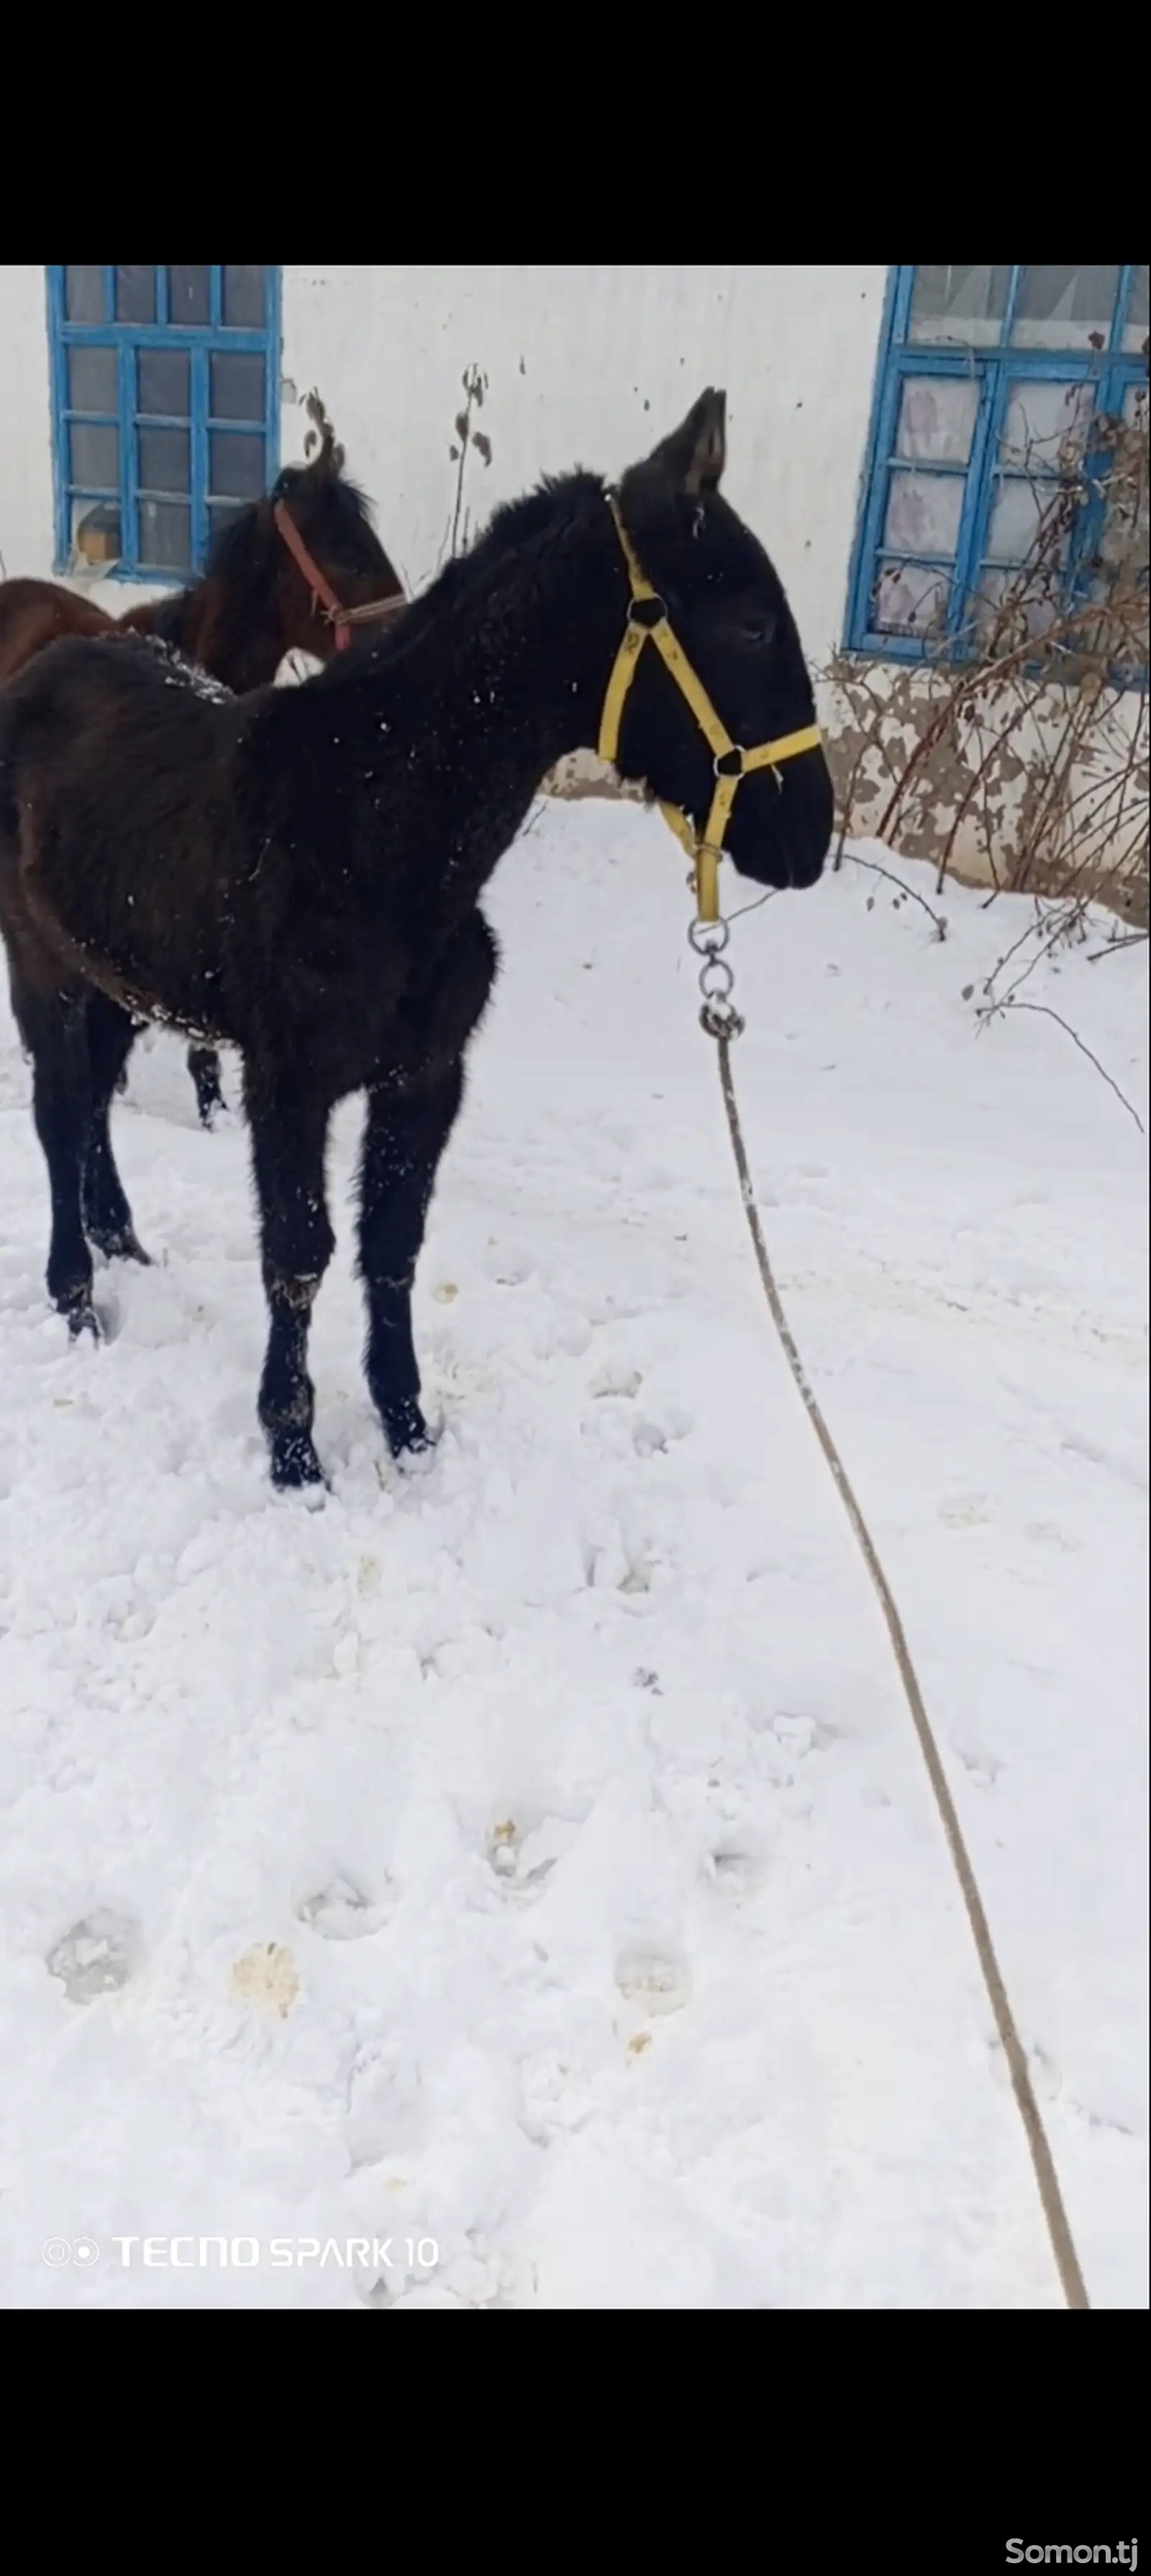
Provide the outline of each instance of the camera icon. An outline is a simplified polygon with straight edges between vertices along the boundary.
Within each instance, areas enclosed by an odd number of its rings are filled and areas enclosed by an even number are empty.
[[[92,2239],[83,2236],[73,2241],[55,2237],[46,2240],[42,2247],[42,2260],[52,2269],[63,2269],[73,2262],[79,2269],[91,2269],[99,2259],[99,2247]]]

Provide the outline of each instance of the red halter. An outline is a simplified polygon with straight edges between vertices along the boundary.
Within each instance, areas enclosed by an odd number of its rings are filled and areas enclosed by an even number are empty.
[[[408,606],[407,598],[402,591],[381,600],[371,601],[350,609],[344,607],[307,548],[285,502],[274,503],[274,524],[310,588],[314,615],[322,609],[326,620],[334,627],[336,650],[344,650],[352,643],[352,629],[368,625],[389,623]]]
[[[348,610],[344,610],[336,594],[307,548],[285,503],[279,500],[274,506],[274,520],[279,533],[311,590],[314,614],[323,608],[334,627],[336,651],[346,649],[352,641]]]

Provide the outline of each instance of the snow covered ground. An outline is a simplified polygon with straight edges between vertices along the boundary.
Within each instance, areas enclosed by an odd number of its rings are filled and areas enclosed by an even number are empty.
[[[427,1390],[446,1427],[430,1475],[404,1480],[385,1462],[363,1384],[348,1191],[358,1112],[338,1119],[331,1188],[340,1247],[316,1315],[317,1435],[335,1490],[318,1514],[271,1495],[253,1411],[264,1324],[241,1131],[202,1136],[178,1046],[138,1051],[117,1147],[153,1270],[102,1275],[108,1345],[73,1350],[43,1304],[46,1192],[11,1021],[0,1027],[0,1798],[0,2298],[28,2306],[1019,2308],[1059,2303],[1038,2200],[944,1845],[873,1597],[764,1313],[735,1190],[711,1050],[697,1028],[680,859],[654,817],[594,801],[541,812],[492,890],[506,966],[434,1209],[417,1302]],[[1063,1031],[1034,1015],[978,1031],[964,994],[1026,924],[1023,906],[948,890],[943,945],[919,908],[852,863],[812,893],[763,905],[733,935],[745,1035],[736,1062],[766,1219],[793,1322],[899,1595],[1022,2027],[1094,2302],[1145,2303],[1145,1156],[1135,1125]],[[1061,1010],[1143,1108],[1146,950],[1047,965],[1025,989]]]

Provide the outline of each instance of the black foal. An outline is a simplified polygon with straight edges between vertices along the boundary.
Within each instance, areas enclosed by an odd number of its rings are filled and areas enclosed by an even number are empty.
[[[489,997],[497,955],[478,900],[546,774],[564,753],[609,742],[624,775],[644,782],[752,880],[809,886],[824,866],[833,804],[805,660],[780,581],[762,547],[718,493],[724,460],[724,398],[709,391],[672,435],[609,495],[599,477],[575,473],[500,511],[471,553],[451,564],[389,637],[297,688],[214,704],[142,646],[70,640],[45,650],[0,700],[0,917],[9,946],[15,1008],[35,1065],[35,1112],[53,1192],[49,1291],[76,1331],[94,1327],[90,1246],[141,1257],[108,1142],[108,1102],[138,1013],[241,1050],[270,1329],[258,1405],[278,1486],[319,1480],[307,1355],[310,1310],[333,1248],[323,1169],[330,1111],[351,1090],[368,1094],[360,1184],[359,1254],[368,1310],[367,1376],[389,1445],[397,1455],[427,1444],[411,1323],[411,1287],[436,1173],[462,1098],[464,1053]]]

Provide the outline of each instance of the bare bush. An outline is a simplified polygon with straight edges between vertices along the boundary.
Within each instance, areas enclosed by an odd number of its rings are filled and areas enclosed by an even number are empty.
[[[1058,898],[1063,928],[1092,901],[1105,901],[1133,935],[1145,935],[1148,921],[1148,707],[1144,686],[1148,657],[1148,412],[1146,387],[1139,387],[1124,418],[1092,418],[1085,430],[1068,432],[1055,458],[1021,460],[1035,500],[1036,530],[1027,559],[1014,571],[987,574],[958,635],[929,634],[924,659],[912,667],[842,654],[822,674],[834,708],[830,734],[843,837],[871,837],[935,863],[939,888],[953,868],[1004,888]]]

